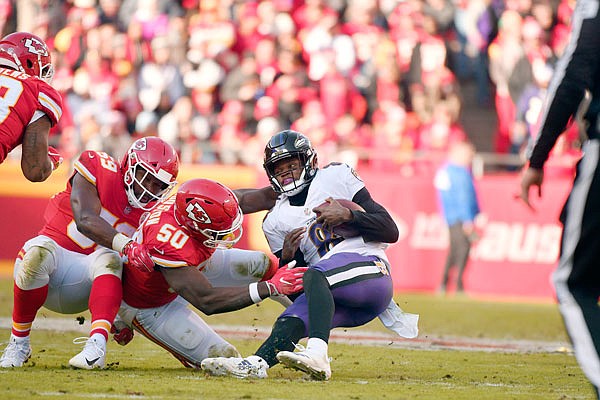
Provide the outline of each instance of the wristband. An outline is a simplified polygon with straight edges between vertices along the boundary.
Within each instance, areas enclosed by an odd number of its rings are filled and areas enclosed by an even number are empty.
[[[277,289],[275,285],[272,282],[266,281],[265,282],[269,291],[269,297],[275,296],[279,296],[280,294]]]
[[[260,296],[258,290],[258,283],[256,282],[252,282],[254,283],[249,284],[248,289],[249,287],[249,294],[251,299],[255,304],[260,302],[263,300]]]
[[[112,249],[120,253],[122,253],[122,252],[124,248],[132,239],[125,235],[121,233],[117,233],[113,238],[112,243]]]

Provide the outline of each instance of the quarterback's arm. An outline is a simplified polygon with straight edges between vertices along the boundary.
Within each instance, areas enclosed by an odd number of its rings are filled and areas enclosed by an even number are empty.
[[[270,186],[259,189],[237,189],[233,191],[237,198],[243,213],[247,214],[270,209],[274,206],[278,195]]]
[[[190,267],[168,268],[157,266],[160,271],[173,290],[185,299],[196,308],[207,315],[238,310],[253,304],[254,303],[250,296],[248,286],[240,287],[213,287],[204,275],[195,268]],[[269,291],[266,282],[259,282],[257,286],[258,294],[262,299],[269,297]]]
[[[355,227],[360,231],[361,235],[366,242],[373,241],[387,243],[393,243],[397,241],[399,236],[398,228],[390,215],[384,207],[375,202],[366,188],[363,188],[354,195],[352,201],[360,205],[366,212],[351,210],[352,216],[352,220],[348,222],[351,226]]]
[[[40,182],[46,180],[50,175],[52,171],[52,163],[48,156],[48,134],[51,127],[51,122],[49,117],[44,115],[26,127],[23,138],[22,145],[21,168],[24,175],[29,181],[36,182]]]
[[[71,180],[72,189],[70,200],[74,218],[78,231],[98,244],[109,248],[113,248],[113,239],[118,233],[109,223],[100,216],[102,205],[96,187],[76,171]]]

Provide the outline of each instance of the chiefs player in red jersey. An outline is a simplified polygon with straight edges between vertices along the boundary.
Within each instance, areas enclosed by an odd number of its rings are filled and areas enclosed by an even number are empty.
[[[177,153],[169,144],[156,137],[140,138],[132,144],[121,163],[102,152],[84,151],[74,165],[75,170],[64,191],[52,197],[45,212],[45,224],[37,236],[25,243],[15,262],[13,322],[9,344],[0,359],[0,367],[21,367],[31,354],[29,339],[31,327],[37,312],[43,306],[57,312],[70,314],[89,309],[92,317],[90,337],[85,339],[84,350],[69,361],[72,366],[87,369],[104,367],[106,341],[113,321],[118,311],[122,296],[121,274],[122,262],[119,253],[126,255],[131,263],[143,268],[144,263],[151,266],[153,262],[140,246],[129,238],[138,226],[141,215],[165,197],[176,183],[179,165]]]
[[[162,202],[148,214],[133,237],[149,251],[155,264],[151,271],[144,271],[126,264],[123,273],[123,301],[119,314],[124,323],[131,326],[175,356],[186,367],[200,368],[201,361],[208,356],[239,356],[238,351],[204,322],[200,316],[189,308],[189,303],[207,315],[241,309],[268,297],[292,294],[302,290],[302,276],[306,268],[279,268],[269,280],[242,285],[217,287],[201,271],[221,249],[232,247],[241,238],[243,214],[235,194],[228,188],[214,181],[206,179],[193,179],[182,184],[176,194]]]
[[[63,160],[60,154],[53,148],[48,145],[48,135],[50,128],[58,122],[62,114],[62,99],[58,92],[48,84],[54,73],[49,51],[44,41],[35,35],[25,32],[16,32],[6,36],[0,40],[0,164],[4,161],[10,151],[22,143],[21,167],[24,177],[33,182],[45,181]]]

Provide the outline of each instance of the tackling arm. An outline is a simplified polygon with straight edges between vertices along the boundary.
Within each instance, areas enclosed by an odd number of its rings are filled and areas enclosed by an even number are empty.
[[[270,186],[259,189],[238,189],[233,191],[237,198],[243,213],[247,214],[270,209],[273,207],[278,196]]]
[[[109,223],[100,216],[102,207],[96,187],[76,171],[72,179],[72,188],[70,200],[75,222],[79,231],[80,232],[98,244],[109,248],[113,248],[113,238],[119,233]]]
[[[272,278],[267,281],[252,283],[248,286],[236,287],[213,287],[204,275],[198,269],[189,267],[171,268],[158,267],[160,271],[172,289],[199,310],[208,315],[238,310],[258,302],[268,297],[283,294],[291,294],[302,290],[302,276],[306,268],[291,268],[292,264],[289,268],[280,268]]]
[[[49,117],[45,115],[40,118],[26,127],[22,143],[22,147],[21,168],[24,175],[29,181],[36,182],[45,181],[50,175],[53,169],[53,164],[48,155],[48,134],[51,127],[51,122]]]

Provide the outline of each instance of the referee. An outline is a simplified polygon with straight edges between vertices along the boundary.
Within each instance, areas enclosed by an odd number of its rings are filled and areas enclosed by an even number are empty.
[[[600,310],[598,306],[600,291],[600,131],[598,116],[600,109],[600,33],[599,0],[578,0],[573,15],[570,42],[558,63],[548,91],[537,140],[529,158],[529,165],[522,176],[520,197],[530,208],[529,191],[532,186],[537,186],[538,197],[542,195],[543,167],[557,139],[577,112],[586,92],[590,93],[591,101],[584,115],[588,139],[583,146],[584,155],[578,165],[572,189],[561,214],[563,230],[559,263],[552,276],[562,316],[573,346],[576,357],[581,368],[594,387],[598,399],[600,386]]]

